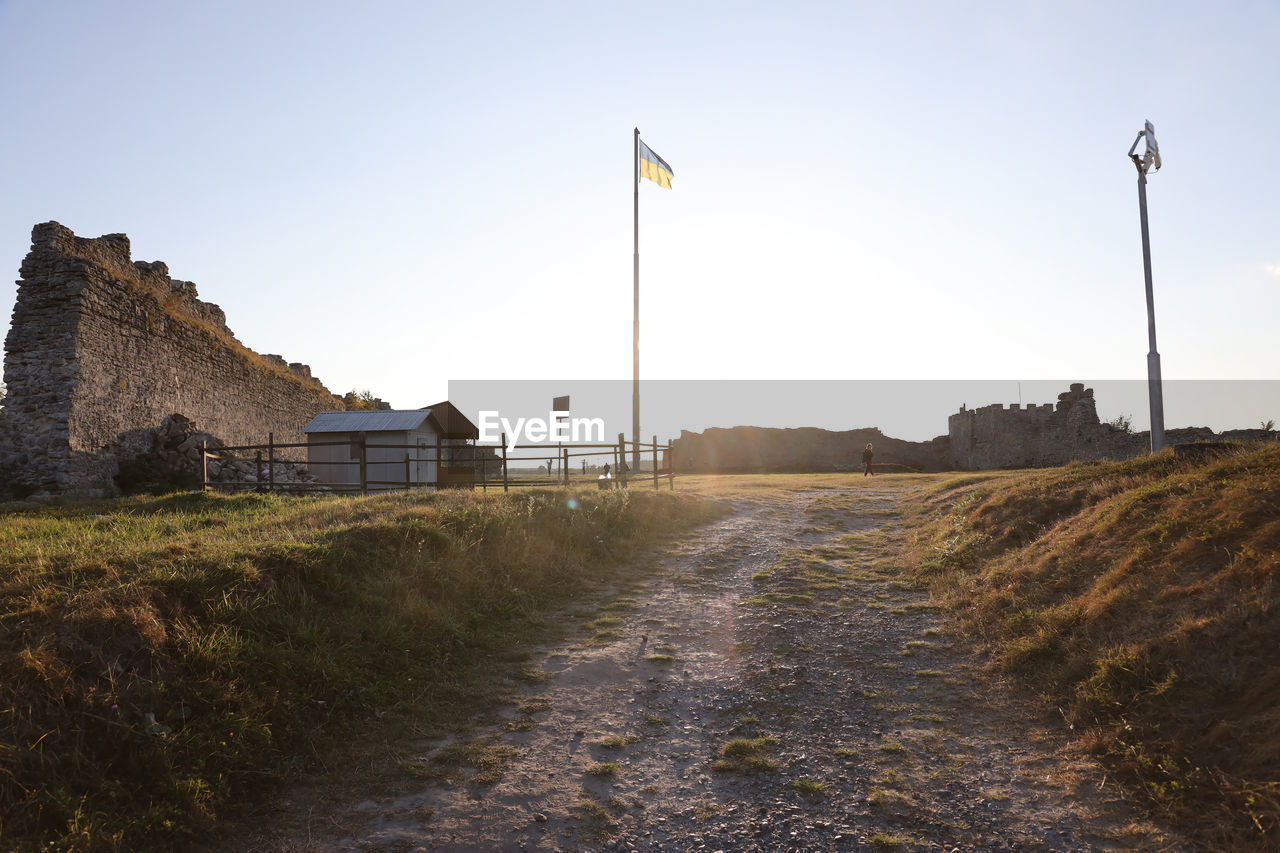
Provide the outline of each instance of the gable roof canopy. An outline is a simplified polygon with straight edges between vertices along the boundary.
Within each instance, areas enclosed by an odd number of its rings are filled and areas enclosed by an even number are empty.
[[[439,424],[442,437],[448,439],[464,439],[479,440],[479,429],[449,401],[445,400],[418,411],[429,411],[438,425]]]

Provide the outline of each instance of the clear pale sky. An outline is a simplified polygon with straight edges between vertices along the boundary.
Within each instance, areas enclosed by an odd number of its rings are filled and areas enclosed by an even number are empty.
[[[1135,173],[1125,154],[1145,118],[1155,123],[1165,164],[1148,184],[1159,344],[1166,378],[1280,379],[1274,324],[1280,313],[1280,2],[843,2],[523,3],[0,0],[0,313],[8,318],[33,224],[55,218],[84,237],[126,231],[136,260],[161,260],[223,310],[245,345],[306,363],[335,392],[366,388],[405,409],[443,398],[449,380],[631,377],[632,127],[673,167],[674,189],[641,184],[642,371],[650,379],[1144,379],[1147,347]]]

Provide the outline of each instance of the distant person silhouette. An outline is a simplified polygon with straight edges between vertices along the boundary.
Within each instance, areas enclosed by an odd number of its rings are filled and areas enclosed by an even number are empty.
[[[610,477],[611,468],[610,464],[606,462],[603,467],[603,475],[606,479]]]
[[[873,447],[871,443],[868,443],[865,448],[862,454],[862,459],[864,463],[864,477],[868,475],[875,475],[872,469],[873,451]]]

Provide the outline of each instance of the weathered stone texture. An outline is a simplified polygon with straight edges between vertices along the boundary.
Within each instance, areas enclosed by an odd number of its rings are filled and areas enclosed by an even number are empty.
[[[81,238],[54,221],[33,228],[32,249],[21,266],[18,297],[5,347],[5,382],[9,391],[0,418],[0,464],[12,467],[15,479],[48,494],[100,495],[113,493],[118,459],[150,451],[157,429],[168,414],[181,411],[230,444],[262,443],[271,431],[279,443],[303,442],[301,428],[316,412],[345,408],[302,364],[288,365],[280,356],[261,356],[242,346],[227,327],[220,307],[200,300],[193,283],[171,279],[164,263],[131,262],[128,237],[119,233],[95,239]]]
[[[950,462],[953,467],[964,470],[1062,465],[1074,460],[1121,459],[1139,455],[1150,442],[1141,436],[1099,421],[1092,389],[1087,389],[1080,383],[1073,383],[1067,392],[1061,393],[1056,407],[1052,404],[1020,406],[995,404],[975,409],[964,408],[949,417]]]
[[[701,433],[683,432],[673,445],[676,468],[681,473],[861,470],[861,452],[866,443],[873,443],[876,465],[899,465],[921,471],[960,470],[1058,466],[1073,461],[1122,460],[1143,454],[1151,445],[1149,432],[1136,433],[1099,421],[1092,390],[1077,382],[1059,396],[1057,405],[990,405],[975,409],[963,408],[948,418],[948,434],[925,442],[909,442],[883,435],[877,428],[837,432],[814,428],[778,429],[752,427],[714,428]],[[1277,432],[1264,430],[1234,430],[1216,434],[1207,427],[1166,430],[1167,445],[1218,440],[1252,441],[1277,439]]]
[[[814,428],[783,429],[740,426],[729,429],[712,428],[700,433],[685,431],[673,443],[676,470],[681,473],[718,472],[805,472],[862,469],[861,455],[867,443],[873,444],[875,465],[896,465],[920,471],[939,471],[947,468],[946,437],[940,437],[929,442],[910,442],[886,436],[877,428],[836,431]]]

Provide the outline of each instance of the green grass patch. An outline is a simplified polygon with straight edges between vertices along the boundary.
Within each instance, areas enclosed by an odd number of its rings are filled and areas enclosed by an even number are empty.
[[[712,765],[713,769],[719,772],[733,772],[756,773],[774,770],[779,764],[769,756],[779,744],[777,738],[766,735],[754,738],[736,738],[723,745],[719,751],[719,757]]]
[[[802,778],[793,781],[791,784],[792,789],[803,795],[812,796],[824,793],[827,786],[825,782],[808,778]]]
[[[127,499],[0,514],[0,811],[7,848],[158,851],[182,848],[236,804],[256,801],[281,782],[318,769],[329,751],[367,735],[372,725],[427,731],[463,724],[521,678],[531,645],[549,635],[561,609],[612,582],[639,548],[721,512],[712,502],[681,493],[582,492],[571,510],[563,492],[403,494],[358,498],[188,494]],[[473,755],[479,780],[498,771],[493,759]]]
[[[734,757],[757,754],[777,747],[779,741],[773,736],[763,736],[755,739],[741,738],[732,740],[724,745],[721,750],[722,755],[729,757]]]

